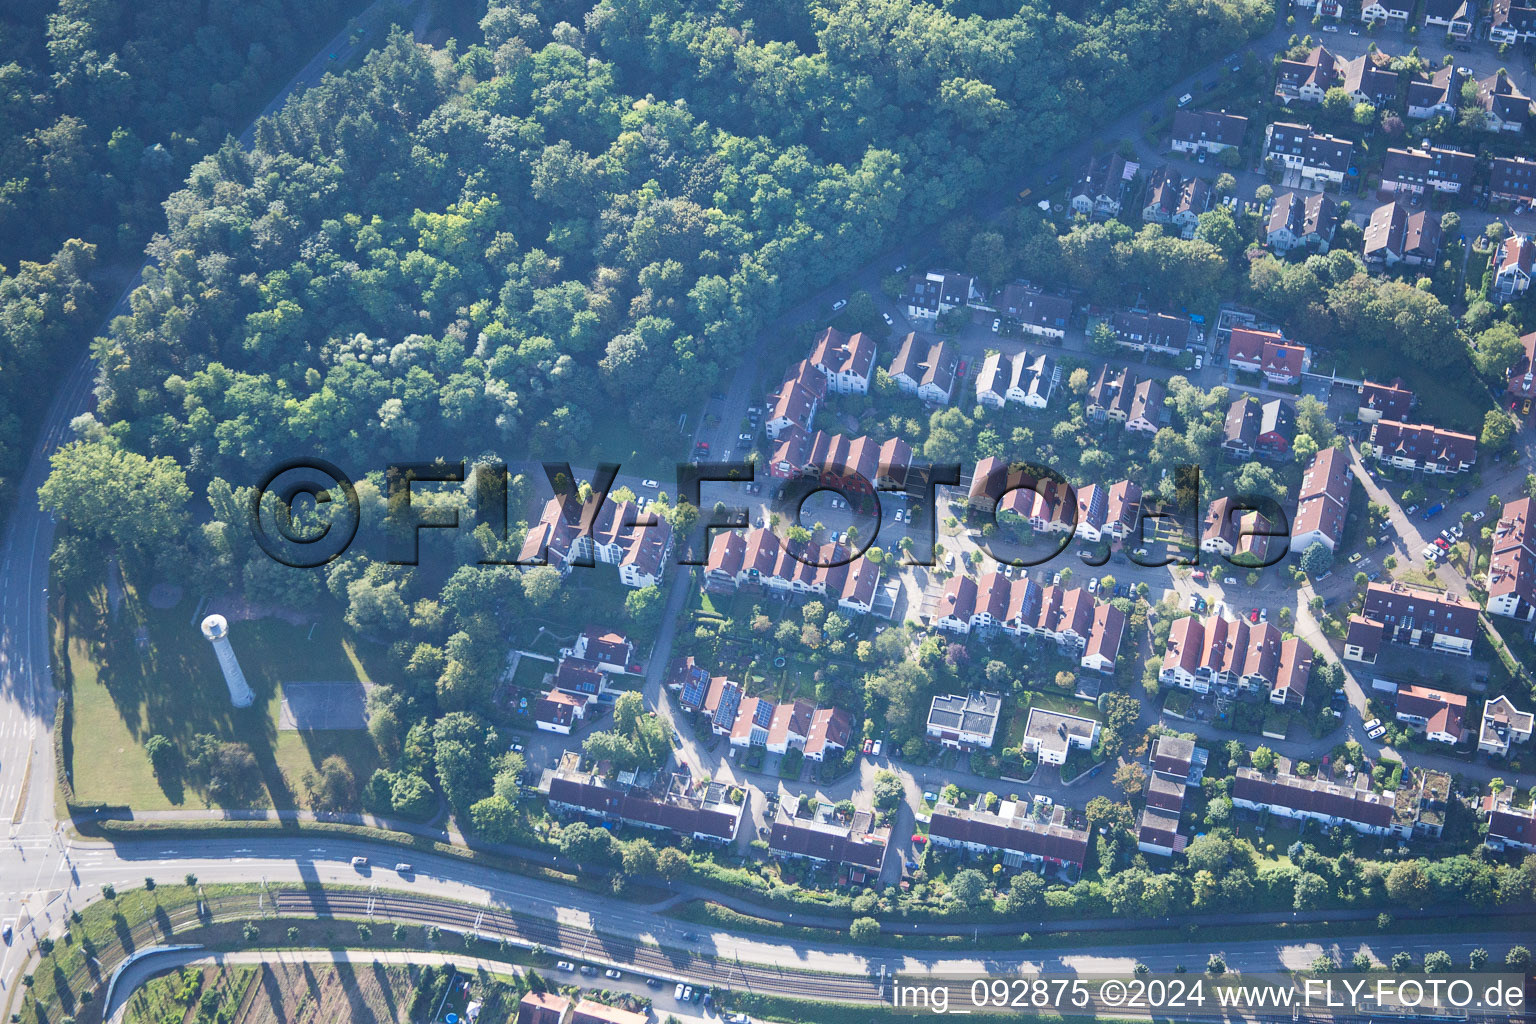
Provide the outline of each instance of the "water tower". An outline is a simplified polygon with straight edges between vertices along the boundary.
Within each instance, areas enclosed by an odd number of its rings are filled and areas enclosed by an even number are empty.
[[[222,615],[212,614],[204,619],[201,625],[202,633],[211,643],[217,656],[233,705],[241,708],[250,706],[254,700],[254,694],[246,680],[228,639],[228,623]]]

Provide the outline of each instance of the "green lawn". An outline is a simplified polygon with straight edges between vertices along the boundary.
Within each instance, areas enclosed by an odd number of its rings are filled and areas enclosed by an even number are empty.
[[[171,610],[152,609],[129,589],[115,621],[103,615],[104,599],[100,590],[70,605],[68,669],[73,690],[72,767],[77,803],[128,806],[141,811],[203,805],[204,797],[189,787],[161,787],[142,748],[149,737],[159,733],[182,745],[201,732],[248,744],[258,760],[268,802],[279,808],[302,805],[302,774],[332,753],[345,756],[358,780],[366,780],[378,765],[374,746],[365,731],[300,733],[278,729],[282,681],[392,680],[395,674],[381,650],[365,652],[374,664],[371,673],[333,619],[323,619],[311,632],[309,624],[293,625],[273,618],[231,623],[231,640],[258,701],[249,709],[232,709],[214,653],[192,619],[194,599],[189,595]],[[145,642],[135,640],[142,628]]]

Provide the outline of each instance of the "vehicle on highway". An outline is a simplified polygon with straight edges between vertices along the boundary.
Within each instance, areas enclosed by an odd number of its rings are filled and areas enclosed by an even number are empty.
[[[557,969],[563,972],[575,972],[575,965],[571,962],[561,960],[563,961],[558,961],[556,965]]]
[[[360,869],[368,865],[368,858],[364,856],[353,856],[350,861],[352,868]]]
[[[12,942],[15,924],[14,919],[8,919],[0,924],[0,937],[7,945]]]
[[[413,868],[412,864],[405,862],[401,862],[394,865],[394,871],[399,874],[409,874],[413,873]]]
[[[833,303],[832,309],[834,312],[839,311],[846,307],[847,303],[847,299],[840,299]]]

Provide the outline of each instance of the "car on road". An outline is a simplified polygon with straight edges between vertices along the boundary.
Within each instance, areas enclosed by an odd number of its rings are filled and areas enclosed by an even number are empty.
[[[13,938],[15,921],[12,919],[8,919],[0,924],[0,937],[6,944],[10,944]]]
[[[893,273],[900,273],[906,270],[908,266],[907,264],[903,263],[899,264],[894,268]]]
[[[580,968],[580,973],[585,976],[596,976],[598,972],[597,968],[591,965],[582,965]]]
[[[890,314],[882,312],[881,317],[888,326],[894,326],[894,321]]]
[[[399,874],[405,875],[413,873],[413,867],[411,863],[401,862],[394,865],[394,871]]]
[[[1183,108],[1188,106],[1192,102],[1194,97],[1191,93],[1185,93],[1178,99],[1178,107]]]
[[[834,312],[839,311],[846,307],[847,303],[847,299],[840,299],[833,303],[832,309]]]
[[[1001,322],[1000,318],[995,318],[992,323],[991,328],[992,333],[999,333]]]
[[[698,939],[697,933],[687,931],[682,934],[682,938],[686,941],[694,941]]]
[[[744,432],[738,434],[738,441],[744,443],[751,443],[753,440],[753,434]]]
[[[350,862],[352,867],[356,869],[362,869],[368,865],[368,858],[364,856],[353,856]]]
[[[556,965],[557,969],[563,972],[575,972],[575,965],[571,962],[561,960],[563,961],[558,961]]]
[[[1368,738],[1375,740],[1383,736],[1386,730],[1384,725],[1378,725],[1373,728],[1367,730],[1367,734]]]
[[[1228,576],[1223,579],[1223,585],[1230,586],[1235,586],[1237,583],[1237,578],[1230,576]]]
[[[611,968],[604,971],[604,976],[611,980],[618,980],[622,978],[621,972]]]
[[[645,479],[640,482],[642,487],[654,489],[659,488],[659,482],[654,479]]]
[[[1363,556],[1362,552],[1356,552],[1350,555],[1348,560],[1349,564],[1354,564],[1360,561]]]

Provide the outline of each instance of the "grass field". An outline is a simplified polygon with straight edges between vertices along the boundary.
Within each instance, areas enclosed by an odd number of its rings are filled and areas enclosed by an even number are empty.
[[[192,789],[158,783],[142,745],[158,733],[183,746],[198,732],[249,744],[262,774],[267,803],[280,808],[302,805],[302,775],[332,753],[345,757],[359,780],[366,780],[378,765],[375,748],[365,731],[306,732],[278,730],[282,681],[389,681],[395,676],[381,650],[366,652],[374,662],[371,673],[359,653],[324,619],[312,629],[271,618],[231,623],[231,641],[257,698],[251,709],[232,708],[214,653],[192,620],[193,600],[189,595],[171,610],[152,609],[130,588],[114,618],[105,612],[105,592],[97,590],[70,605],[68,668],[73,696],[73,783],[78,803],[118,805],[147,810],[203,805],[205,799]]]

